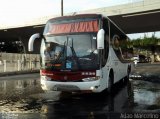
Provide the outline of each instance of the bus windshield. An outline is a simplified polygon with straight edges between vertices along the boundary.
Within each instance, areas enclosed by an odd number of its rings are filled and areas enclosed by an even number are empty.
[[[98,50],[97,52],[96,46],[96,42],[97,38],[96,37],[96,33],[91,34],[87,33],[89,34],[68,35],[61,35],[57,36],[51,35],[45,36],[45,40],[42,40],[41,49],[41,53],[40,51],[42,62],[41,62],[43,70],[44,69],[53,70],[69,70],[73,71],[78,70],[94,70],[98,69],[99,65]]]

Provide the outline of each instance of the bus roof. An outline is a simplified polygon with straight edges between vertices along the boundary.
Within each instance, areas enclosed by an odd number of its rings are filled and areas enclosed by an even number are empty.
[[[51,21],[64,20],[75,19],[88,18],[94,18],[92,19],[97,18],[102,18],[102,15],[100,14],[76,14],[78,15],[74,15],[70,16],[72,15],[66,16],[62,16],[53,18],[48,21]]]

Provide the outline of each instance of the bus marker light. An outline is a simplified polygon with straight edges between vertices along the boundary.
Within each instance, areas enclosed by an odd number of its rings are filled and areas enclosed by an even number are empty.
[[[92,87],[89,88],[92,90],[96,89],[92,86]]]

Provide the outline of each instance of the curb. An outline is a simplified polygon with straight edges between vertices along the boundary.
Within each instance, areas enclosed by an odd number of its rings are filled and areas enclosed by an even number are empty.
[[[0,73],[0,77],[9,76],[17,75],[26,74],[35,73],[39,73],[41,71],[39,70],[29,70],[27,71],[20,71],[8,72],[4,72]]]

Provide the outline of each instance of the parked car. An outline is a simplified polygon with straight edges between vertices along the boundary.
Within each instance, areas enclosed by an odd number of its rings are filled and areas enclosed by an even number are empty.
[[[139,55],[139,62],[142,63],[146,63],[151,62],[151,58],[149,57],[144,56],[146,55]]]
[[[144,56],[146,55],[135,55],[133,58],[134,62],[136,59],[138,63],[146,63],[151,62],[151,58],[149,57]]]

